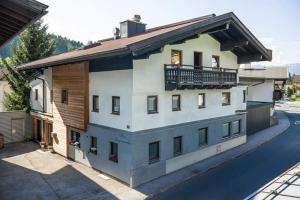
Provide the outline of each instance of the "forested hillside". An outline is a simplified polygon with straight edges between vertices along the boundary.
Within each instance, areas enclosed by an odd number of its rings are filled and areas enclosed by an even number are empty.
[[[53,41],[54,39],[55,45],[55,47],[54,54],[58,54],[62,53],[67,52],[80,47],[83,46],[83,43],[78,41],[68,39],[68,38],[60,36],[60,35],[51,34],[50,36]],[[19,38],[18,36],[16,37],[0,49],[0,57],[7,57],[11,56],[12,50],[15,46],[16,47],[19,40]]]

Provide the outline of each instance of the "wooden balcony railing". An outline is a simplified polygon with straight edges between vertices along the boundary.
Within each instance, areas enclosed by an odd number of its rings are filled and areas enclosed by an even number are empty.
[[[230,88],[237,85],[237,69],[216,68],[206,67],[195,67],[192,65],[177,65],[165,64],[165,90],[184,89],[197,89],[212,88],[210,89],[217,88]]]

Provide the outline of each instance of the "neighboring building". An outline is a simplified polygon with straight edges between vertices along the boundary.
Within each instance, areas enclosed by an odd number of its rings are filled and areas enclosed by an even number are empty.
[[[122,22],[114,37],[86,47],[66,53],[35,61],[18,67],[19,70],[38,69],[40,75],[30,83],[32,87],[31,99],[34,133],[37,140],[44,141],[58,153],[111,175],[133,186],[141,184],[240,145],[246,142],[246,86],[238,85],[238,73],[239,64],[254,61],[271,60],[272,52],[263,46],[232,12],[220,16],[210,15],[150,29],[146,29],[139,17]]]
[[[5,95],[5,93],[6,93],[10,92],[10,88],[7,81],[5,80],[4,75],[4,71],[2,70],[0,70],[0,112],[3,112],[4,111],[4,107],[3,103]]]
[[[300,94],[300,75],[294,75],[293,79],[293,83],[296,84],[295,91],[297,94]]]
[[[273,117],[273,104],[274,100],[278,100],[284,97],[284,90],[282,89],[285,82],[288,78],[288,67],[279,67],[257,68],[254,67],[250,68],[239,68],[239,76],[240,84],[248,86],[247,89],[247,109],[248,113],[247,120],[247,135],[252,134],[269,127],[273,124],[272,115]],[[277,85],[274,85],[276,81]],[[280,86],[277,84],[281,84]]]

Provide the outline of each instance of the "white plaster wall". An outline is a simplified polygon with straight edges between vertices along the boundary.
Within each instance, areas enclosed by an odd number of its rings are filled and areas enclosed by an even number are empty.
[[[267,102],[273,102],[273,97],[274,85],[273,80],[266,80],[264,83],[256,85],[257,86],[249,86],[248,89],[248,101],[252,101]]]
[[[215,145],[210,146],[206,148],[186,154],[167,160],[166,161],[166,172],[167,174],[182,168],[200,161],[220,153],[238,146],[244,143],[246,143],[246,135],[242,135],[244,136],[237,137],[233,139],[225,141],[225,142]]]
[[[90,104],[89,102],[90,108],[90,123],[102,125],[114,128],[126,130],[131,131],[132,119],[132,70],[117,70],[119,71],[95,72],[89,73],[89,86]],[[112,110],[112,96],[120,96],[120,115],[111,114]],[[99,112],[92,112],[92,95],[99,95]],[[131,126],[127,129],[127,125]]]
[[[217,117],[235,114],[236,110],[246,109],[246,105],[243,101],[243,87],[236,87],[229,90],[219,90],[215,89],[199,90],[185,90],[165,91],[164,74],[164,64],[169,64],[171,59],[171,49],[175,49],[182,50],[183,64],[189,64],[193,65],[193,61],[194,51],[201,51],[203,54],[203,66],[211,66],[211,59],[212,55],[216,55],[220,56],[220,67],[238,69],[237,57],[230,52],[221,52],[219,43],[208,35],[201,35],[200,38],[190,40],[185,43],[177,45],[166,45],[162,53],[156,54],[152,54],[148,59],[134,60],[133,71],[133,96],[132,102],[133,106],[132,111],[132,130],[135,131],[160,127],[181,123]],[[158,95],[158,109],[159,113],[155,114],[147,114],[147,95]],[[181,111],[172,112],[172,107],[171,96],[174,94],[181,94]],[[222,93],[227,91],[231,91],[231,105],[227,106],[222,106]],[[206,108],[198,109],[198,93],[206,93]]]
[[[5,93],[9,93],[11,90],[9,86],[7,81],[0,81],[0,112],[3,112],[5,110],[4,107],[3,102],[5,97]]]
[[[42,111],[43,101],[43,85],[42,80],[38,79],[37,79],[30,81],[31,92],[30,97],[31,109],[39,111]],[[46,113],[52,114],[52,102],[50,102],[50,99],[52,87],[52,68],[49,68],[44,70],[44,74],[38,77],[45,80],[45,97],[44,97],[46,102],[45,105],[45,109]],[[38,100],[35,100],[35,89],[38,89]]]

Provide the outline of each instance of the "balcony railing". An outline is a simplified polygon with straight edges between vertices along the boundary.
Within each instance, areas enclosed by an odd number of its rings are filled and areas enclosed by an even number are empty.
[[[237,69],[215,68],[207,67],[203,67],[199,68],[192,65],[177,65],[165,64],[165,90],[184,89],[197,89],[212,88],[210,89],[217,88],[230,88],[237,85]]]

